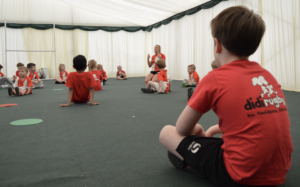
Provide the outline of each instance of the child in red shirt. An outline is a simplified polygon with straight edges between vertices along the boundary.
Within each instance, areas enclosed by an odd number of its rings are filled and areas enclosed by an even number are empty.
[[[116,74],[117,77],[115,78],[118,80],[124,80],[128,79],[128,78],[125,71],[123,71],[121,66],[119,65],[117,68],[118,70]]]
[[[92,73],[94,78],[96,82],[96,86],[95,84],[94,89],[96,91],[101,91],[102,89],[102,84],[101,86],[102,78],[101,72],[96,69],[97,63],[95,60],[90,60],[88,63],[88,67],[90,72]]]
[[[97,65],[97,70],[101,72],[103,85],[105,85],[105,84],[108,80],[108,78],[106,74],[106,73],[102,67],[102,65],[100,64]]]
[[[13,75],[13,81],[15,81],[19,75],[19,68],[24,66],[24,64],[20,62],[18,64],[17,62],[17,66],[16,64],[18,70],[16,71],[16,75]]]
[[[37,73],[36,72],[36,65],[33,63],[29,63],[28,65],[27,63],[28,72],[27,76],[32,80],[34,86],[32,87],[35,88],[42,88],[44,87],[43,82],[39,77]]]
[[[55,83],[58,84],[65,84],[66,78],[67,80],[68,73],[69,72],[65,71],[65,66],[64,64],[60,64],[58,70],[59,68],[59,73],[58,73],[56,78],[55,76]]]
[[[196,68],[194,64],[192,64],[188,66],[189,79],[184,79],[183,81],[183,85],[189,84],[187,85],[193,87],[194,87],[199,83],[199,79],[200,79],[197,72],[195,70]],[[186,87],[185,85],[184,87]]]
[[[3,84],[7,83],[10,84],[13,88],[13,82],[2,73],[1,71],[3,67],[4,66],[0,65],[0,87],[3,88],[7,88],[8,86],[9,85],[5,85]]]
[[[95,80],[91,72],[84,72],[87,66],[87,62],[86,58],[82,55],[79,55],[73,58],[73,68],[76,69],[76,72],[72,72],[68,75],[65,86],[69,87],[68,98],[68,103],[66,104],[60,104],[59,107],[67,107],[71,105],[71,102],[76,103],[87,103],[90,99],[90,105],[99,105],[99,103],[98,102],[94,102],[94,87],[96,84]]]
[[[214,39],[214,56],[218,68],[210,72],[203,78],[177,121],[176,126],[165,126],[160,133],[160,142],[168,149],[171,162],[183,170],[187,165],[216,186],[228,186],[233,187],[248,186],[273,186],[285,183],[286,175],[291,165],[291,154],[293,150],[290,129],[290,123],[285,99],[281,87],[271,73],[261,67],[258,63],[249,61],[248,57],[254,53],[258,47],[265,31],[265,24],[261,17],[242,5],[225,9],[211,21],[212,35]],[[223,133],[222,138],[203,137],[205,133],[201,125],[197,124],[203,114],[211,109],[219,116],[219,128]]]
[[[153,93],[157,91],[159,93],[166,93],[169,91],[170,87],[167,75],[167,70],[165,70],[166,64],[165,65],[165,60],[161,59],[159,60],[158,60],[156,64],[160,71],[157,75],[158,79],[158,82],[148,81],[146,88],[141,88],[142,92],[147,93]],[[151,88],[152,86],[152,90]]]
[[[21,67],[19,67],[19,76],[17,77],[16,78],[14,85],[14,89],[13,87],[9,87],[8,89],[8,93],[10,96],[13,95],[19,96],[24,95],[32,94],[32,90],[33,84],[31,79],[27,76],[28,70],[28,68],[23,66]]]

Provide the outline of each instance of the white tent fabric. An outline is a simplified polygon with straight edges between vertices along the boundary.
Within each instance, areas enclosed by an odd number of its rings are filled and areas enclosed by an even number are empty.
[[[0,16],[0,20],[7,20],[7,22],[20,23],[51,23],[72,25],[105,26],[147,26],[163,20],[169,17],[209,1],[210,0],[165,0],[161,1],[153,0],[142,1],[134,0],[0,0],[0,10],[2,13]]]
[[[266,24],[267,29],[261,45],[256,52],[250,59],[258,62],[275,76],[284,89],[300,91],[300,75],[296,72],[300,72],[300,14],[299,16],[300,2],[297,0],[286,1],[282,0],[228,0],[220,3],[216,6],[210,9],[201,10],[197,13],[190,16],[186,16],[167,25],[162,26],[149,32],[145,32],[141,31],[132,33],[121,31],[117,32],[89,31],[76,30],[70,31],[56,29],[56,35],[57,65],[55,66],[53,53],[34,53],[8,52],[8,64],[4,71],[9,77],[16,72],[15,64],[20,61],[25,63],[29,62],[33,62],[37,64],[38,68],[45,67],[50,67],[50,77],[54,77],[59,63],[65,63],[68,71],[74,71],[72,67],[72,58],[78,54],[83,54],[89,59],[93,59],[102,64],[110,77],[115,76],[116,68],[118,65],[122,65],[123,69],[132,77],[147,75],[150,70],[147,65],[146,61],[146,57],[149,52],[153,56],[153,49],[156,44],[162,45],[162,53],[166,54],[167,62],[167,68],[171,76],[175,79],[183,79],[187,77],[187,66],[194,63],[201,78],[205,76],[211,69],[210,64],[213,59],[213,42],[209,24],[212,18],[227,7],[238,5],[244,5],[261,14]],[[53,29],[44,31],[27,28],[22,30],[14,29],[8,29],[7,32],[8,49],[25,49],[54,50],[53,35]],[[61,15],[61,19],[62,23],[82,23],[88,20],[88,13],[93,17],[96,13],[85,10],[80,10],[77,5],[73,4],[68,18]],[[101,11],[96,17],[94,23],[108,24],[113,23],[119,25],[125,24],[133,26],[140,23],[130,21],[127,19],[119,20],[116,18],[108,18],[101,23],[100,18]],[[5,63],[4,27],[0,27],[0,60]],[[73,2],[65,0],[61,1],[55,0],[56,5],[68,6]],[[24,23],[29,23],[27,19],[28,14],[24,14]],[[139,1],[138,6],[144,6],[145,1]],[[151,9],[162,6],[152,4]],[[39,19],[40,23],[44,23],[42,18],[37,18],[38,16],[34,19]],[[127,2],[133,3],[136,1],[132,0]],[[9,0],[16,2],[21,0]],[[114,2],[124,2],[115,0]],[[162,7],[159,11],[164,11]],[[53,21],[49,18],[49,23]],[[0,8],[3,11],[2,5]]]

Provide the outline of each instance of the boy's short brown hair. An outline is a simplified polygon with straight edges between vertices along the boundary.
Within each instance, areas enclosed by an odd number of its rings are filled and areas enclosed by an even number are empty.
[[[211,22],[212,37],[219,39],[218,40],[229,52],[242,58],[247,57],[251,55],[255,52],[259,45],[264,34],[265,30],[265,24],[261,17],[257,14],[253,12],[253,10],[250,11],[247,7],[241,6],[234,6],[236,7],[231,7],[224,10],[215,17]]]
[[[18,62],[16,66],[18,67],[20,67],[24,66],[24,64],[20,62],[19,63]]]
[[[160,69],[162,69],[166,67],[165,60],[161,59],[160,59],[156,62],[157,67]]]
[[[102,69],[102,65],[100,64],[98,64],[97,67],[97,69]]]
[[[193,64],[192,64],[187,67],[192,67],[195,71],[196,68],[197,67]]]
[[[212,69],[215,69],[219,67],[217,65],[214,59],[211,64]]]
[[[27,63],[27,68],[30,68],[37,65],[33,63],[29,63],[28,65]]]
[[[26,70],[24,71],[28,72],[28,68],[24,66],[22,66],[21,65],[20,70]]]

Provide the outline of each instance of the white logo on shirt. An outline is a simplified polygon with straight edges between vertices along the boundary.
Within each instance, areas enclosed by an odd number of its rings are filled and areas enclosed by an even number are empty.
[[[261,88],[263,92],[261,93],[261,97],[263,98],[265,94],[269,94],[268,95],[269,98],[273,93],[277,94],[277,91],[273,91],[273,87],[272,85],[268,85],[268,83],[263,76],[258,76],[260,77],[256,77],[252,78],[252,85],[254,86],[258,85],[262,87]]]

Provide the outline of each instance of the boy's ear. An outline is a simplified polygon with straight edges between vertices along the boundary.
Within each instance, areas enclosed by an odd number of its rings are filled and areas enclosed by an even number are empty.
[[[71,66],[75,69],[77,69],[73,66],[75,65]]]
[[[88,68],[87,67],[87,64],[86,67],[84,69]]]
[[[221,53],[222,49],[222,45],[218,40],[217,38],[214,38],[214,42],[216,47],[216,53]]]

